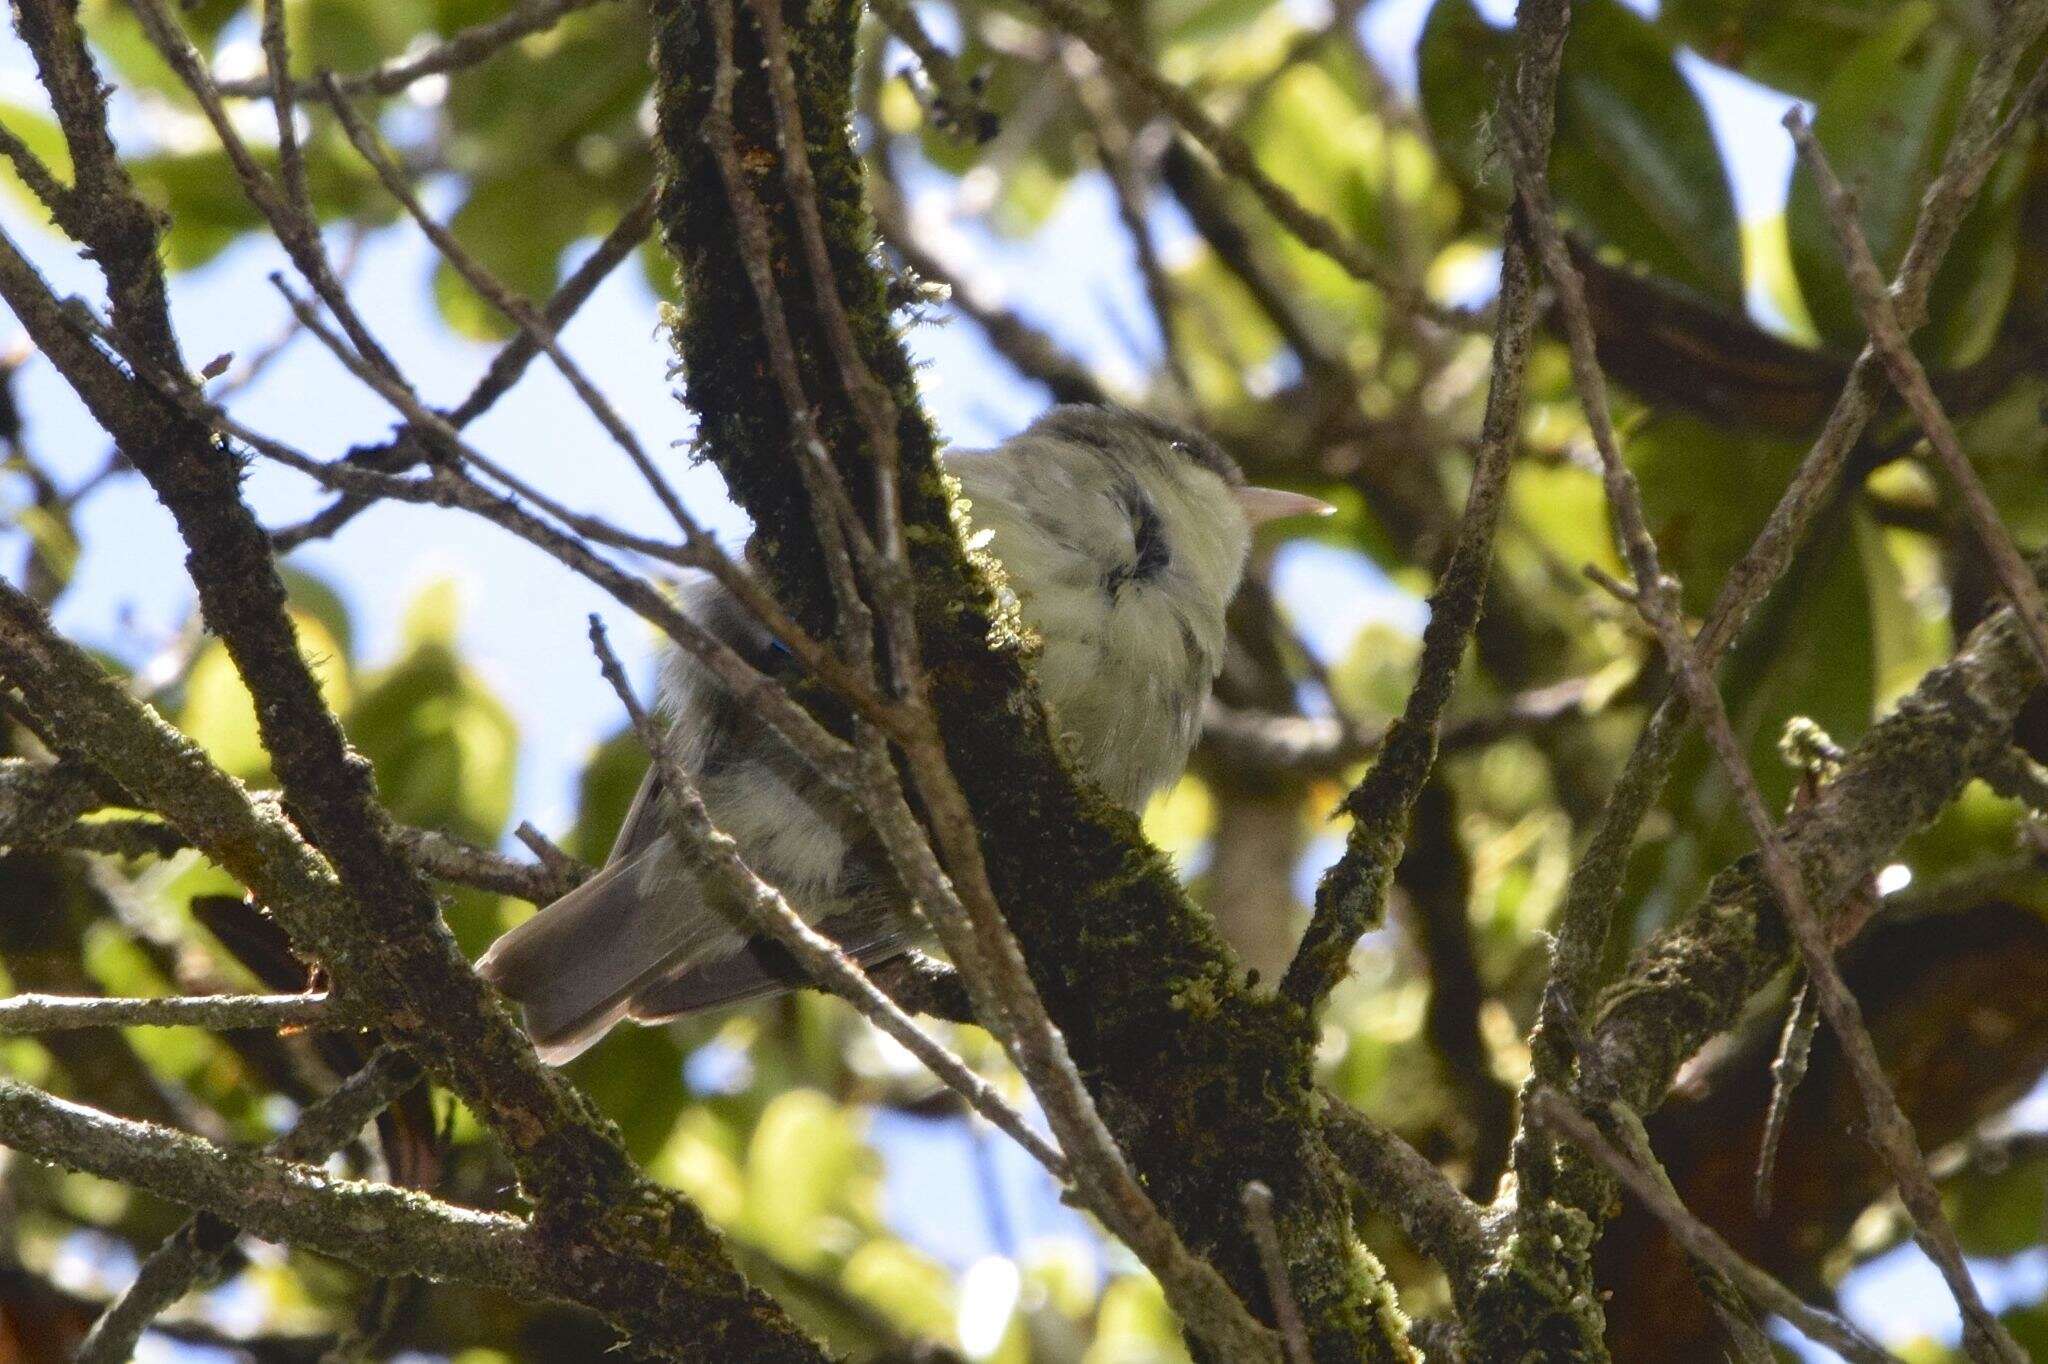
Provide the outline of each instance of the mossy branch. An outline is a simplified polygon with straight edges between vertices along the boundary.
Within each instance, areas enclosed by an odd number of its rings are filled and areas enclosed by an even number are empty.
[[[931,433],[876,270],[861,167],[846,135],[855,12],[845,1],[783,9],[799,111],[829,260],[860,364],[887,389],[925,668],[948,754],[979,827],[988,874],[1046,1005],[1117,1139],[1180,1235],[1250,1301],[1264,1301],[1267,1281],[1244,1229],[1240,1190],[1255,1179],[1272,1187],[1287,1270],[1319,1357],[1400,1358],[1407,1353],[1383,1278],[1359,1258],[1334,1165],[1321,1143],[1311,1084],[1313,1033],[1300,1009],[1246,989],[1240,968],[1130,817],[1078,788],[1056,752],[1016,650],[990,647],[993,601],[953,533]],[[714,90],[714,42],[703,6],[656,3],[657,108],[670,175],[660,214],[663,236],[680,267],[684,305],[676,338],[703,447],[757,527],[751,554],[810,628],[825,634],[834,606],[810,503],[793,457],[793,422],[763,338],[742,244],[716,160],[702,138]],[[765,212],[770,263],[816,428],[859,507],[874,505],[876,453],[815,296],[804,285],[806,256],[756,29],[742,23],[729,128],[753,195]]]

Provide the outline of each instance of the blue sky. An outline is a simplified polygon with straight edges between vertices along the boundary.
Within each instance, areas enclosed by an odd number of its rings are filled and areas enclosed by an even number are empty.
[[[293,557],[341,589],[356,618],[360,656],[375,665],[391,657],[405,606],[425,585],[448,578],[461,586],[464,649],[520,723],[523,745],[515,816],[557,831],[573,816],[573,782],[595,741],[619,727],[616,705],[582,645],[585,613],[601,611],[645,678],[652,637],[601,594],[490,525],[458,514],[392,505],[371,510],[337,537]],[[1002,241],[968,227],[960,243],[989,274],[1012,285],[1012,304],[1092,362],[1135,371],[1156,341],[1109,193],[1097,176],[1081,177],[1041,232],[1027,241]],[[174,529],[138,478],[113,481],[83,506],[84,569],[59,611],[65,630],[138,663],[173,637],[193,606]],[[662,522],[624,460],[544,362],[470,432],[480,449],[575,505],[653,532]],[[688,436],[689,418],[671,396],[654,300],[631,265],[617,272],[568,327],[563,339],[652,451]],[[411,230],[371,237],[351,285],[362,311],[432,403],[452,403],[468,390],[493,350],[452,336],[436,318],[429,293],[432,250]],[[388,434],[392,415],[316,347],[302,341],[233,404],[237,416],[325,456]],[[971,324],[957,322],[913,331],[928,406],[949,439],[968,446],[998,440],[1042,408],[1046,397],[995,358]],[[893,1122],[878,1132],[890,1157],[890,1204],[907,1235],[956,1266],[1005,1248],[1001,1231],[930,1214],[975,1191],[969,1147],[919,1126]],[[285,264],[276,248],[258,240],[173,281],[173,303],[190,362],[257,347],[280,328],[285,312],[265,276]],[[1420,625],[1421,606],[1353,556],[1306,544],[1282,553],[1275,585],[1314,648],[1334,655],[1372,618]],[[1789,100],[1696,61],[1688,63],[1733,170],[1737,203],[1746,221],[1769,217],[1782,205],[1792,154],[1779,120]],[[1953,1310],[1926,1260],[1907,1248],[1854,1275],[1846,1295],[1851,1311],[1885,1335],[1955,1334]],[[103,462],[107,444],[48,365],[32,361],[18,380],[33,450],[68,485]],[[62,246],[20,202],[0,202],[0,222],[61,288],[99,298],[97,272]],[[1381,0],[1365,13],[1364,32],[1399,84],[1413,86],[1413,50],[1428,0]],[[1017,1235],[1072,1225],[1070,1214],[1045,1205],[1036,1174],[1004,1145],[995,1157]],[[678,456],[669,468],[694,512],[735,546],[746,530],[711,469],[689,469]],[[322,504],[304,480],[259,462],[247,492],[264,519],[281,525]],[[0,98],[39,103],[23,52],[12,42],[0,50]],[[2036,1295],[2048,1280],[2048,1257],[2031,1256],[1993,1276]],[[1169,256],[1188,231],[1171,207],[1158,206],[1158,231]],[[913,192],[944,196],[947,184],[933,174],[913,179]],[[19,535],[0,533],[9,565],[18,561]],[[1492,0],[1481,7],[1504,19],[1508,4]],[[448,208],[445,185],[429,201]],[[124,110],[124,132],[141,122]]]

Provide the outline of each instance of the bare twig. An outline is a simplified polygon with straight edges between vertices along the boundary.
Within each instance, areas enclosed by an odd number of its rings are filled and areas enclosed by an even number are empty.
[[[2048,816],[2048,766],[2039,762],[2015,743],[1980,769],[1979,775],[1999,795],[2019,802],[2037,816]]]
[[[540,865],[556,875],[574,884],[590,875],[590,869],[556,844],[529,821],[522,820],[514,829],[514,836],[533,854]]]
[[[628,580],[578,543],[446,468],[425,486],[412,491],[409,500],[451,502],[478,511],[551,552],[663,627],[680,646],[699,657],[738,693],[765,705],[770,692],[783,697],[769,708],[777,729],[824,774],[843,769],[845,747],[785,696],[780,688],[642,580]],[[711,572],[765,624],[797,661],[867,715],[893,728],[901,726],[896,711],[838,656],[810,636],[756,581],[704,535],[677,558]],[[420,402],[405,384],[388,380],[352,352],[306,305],[273,277],[305,327],[348,368],[422,432],[578,532],[608,532],[610,528],[572,512],[523,482],[465,442],[446,420]],[[400,497],[402,482],[336,466],[323,466],[213,410],[206,412],[213,424],[273,458],[342,487],[351,482]],[[660,548],[642,540],[636,548]]]
[[[285,150],[281,148],[281,168],[287,181],[283,190],[259,164],[236,129],[202,56],[161,0],[129,0],[145,34],[196,99],[220,141],[248,199],[270,225],[294,265],[334,315],[364,359],[393,382],[404,383],[401,372],[354,309],[329,260],[320,227],[304,195],[302,167],[296,167],[295,133],[291,128],[288,98],[279,111]],[[268,52],[276,61],[282,37]]]
[[[1192,412],[1198,397],[1184,357],[1176,321],[1180,296],[1159,254],[1147,208],[1148,191],[1138,163],[1139,139],[1123,122],[1112,91],[1098,73],[1099,60],[1076,40],[1064,44],[1082,107],[1086,112],[1115,201],[1118,220],[1131,247],[1159,337],[1164,368],[1182,402]]]
[[[874,481],[874,538],[884,562],[869,569],[883,603],[895,688],[908,689],[918,668],[898,482],[900,462],[895,399],[863,360],[839,292],[840,284],[827,241],[799,107],[799,99],[781,10],[773,0],[751,0],[751,9],[767,55],[768,86],[779,123],[783,173],[797,217],[798,235],[830,351],[869,446]],[[846,528],[858,546],[858,524]]]
[[[595,249],[563,282],[542,310],[542,320],[555,332],[563,328],[595,291],[598,285],[644,241],[652,227],[659,187],[651,184]],[[449,424],[459,431],[480,416],[517,383],[540,348],[534,334],[521,330],[501,348],[465,399],[447,414]],[[362,494],[346,494],[307,521],[272,532],[273,543],[281,554],[312,540],[333,535],[376,499]],[[350,456],[352,461],[390,473],[417,460],[418,446],[407,434],[394,443]],[[294,314],[293,332],[300,329]]]
[[[1267,1282],[1269,1295],[1288,1364],[1313,1364],[1305,1325],[1292,1288],[1274,1217],[1274,1201],[1271,1189],[1259,1180],[1245,1184],[1242,1200],[1251,1234]]]
[[[299,995],[208,995],[155,998],[76,997],[21,993],[0,999],[0,1036],[29,1035],[72,1029],[111,1027],[194,1027],[217,1031],[236,1029],[348,1028],[352,1022],[322,993]]]
[[[1416,1246],[1442,1266],[1456,1288],[1465,1289],[1488,1261],[1490,1246],[1478,1206],[1460,1192],[1440,1170],[1398,1134],[1333,1094],[1323,1092],[1322,1136],[1348,1176],[1381,1212],[1396,1219]]]
[[[1761,1309],[1783,1317],[1812,1339],[1835,1350],[1858,1364],[1899,1364],[1898,1359],[1845,1320],[1805,1302],[1763,1270],[1743,1258],[1718,1235],[1687,1210],[1668,1186],[1616,1149],[1593,1124],[1553,1090],[1542,1089],[1534,1093],[1532,1117],[1571,1141],[1620,1181],[1663,1222],[1689,1254],[1722,1272]]]
[[[572,859],[526,863],[477,846],[436,830],[401,827],[395,833],[396,842],[423,871],[437,879],[512,895],[536,904],[545,904],[566,893],[590,875],[592,869]]]
[[[1855,197],[1841,184],[1801,112],[1795,107],[1784,118],[1800,155],[1814,177],[1844,260],[1846,275],[1874,347],[1961,496],[1966,513],[2007,599],[2011,602],[2044,669],[2048,669],[2048,606],[2022,559],[1911,346],[1858,219]]]
[[[533,304],[503,284],[456,239],[455,235],[428,213],[395,163],[379,148],[375,135],[331,75],[320,81],[321,90],[353,146],[455,271],[552,361],[577,396],[633,464],[645,484],[689,540],[706,538],[628,424],[559,344],[553,328]]]
[[[978,281],[962,274],[944,261],[920,236],[893,176],[893,159],[885,146],[875,157],[879,172],[870,182],[870,201],[880,236],[918,277],[947,289],[951,306],[984,332],[991,346],[1021,374],[1044,385],[1056,401],[1103,403],[1112,396],[1090,369],[1050,335],[1007,307]]]
[[[1772,1203],[1777,1153],[1790,1115],[1792,1097],[1807,1070],[1813,1041],[1819,1022],[1817,999],[1808,982],[1802,979],[1794,995],[1771,1067],[1773,1085],[1759,1146],[1751,1201],[1759,1219],[1767,1217]]]

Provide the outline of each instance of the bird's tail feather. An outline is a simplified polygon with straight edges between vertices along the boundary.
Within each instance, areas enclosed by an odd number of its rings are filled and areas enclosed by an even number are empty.
[[[523,1007],[527,1029],[543,1061],[560,1066],[580,1054],[626,1015],[633,995],[649,983],[672,973],[724,935],[714,915],[692,902],[697,890],[684,879],[662,877],[658,892],[645,884],[648,859],[663,856],[666,839],[611,865],[501,937],[477,963],[478,973]]]

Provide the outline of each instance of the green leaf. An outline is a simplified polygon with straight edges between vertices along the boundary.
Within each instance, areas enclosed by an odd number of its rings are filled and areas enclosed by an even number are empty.
[[[1880,28],[1898,7],[1898,0],[1832,0],[1825,4],[1789,4],[1781,0],[1664,0],[1658,11],[1657,25],[1709,60],[1741,72],[1766,85],[1803,97],[1816,97],[1847,52]]]
[[[1963,39],[1928,0],[1906,4],[1847,56],[1819,96],[1813,131],[1837,176],[1856,196],[1860,224],[1880,270],[1889,277],[1904,256],[1925,190],[1940,168],[1975,62]],[[1930,297],[1931,330],[1926,343],[1949,365],[1980,355],[1995,331],[2011,294],[2016,263],[2019,159],[1996,170],[1957,235]],[[1793,267],[1813,321],[1824,339],[1844,347],[1860,346],[1865,332],[1842,266],[1840,251],[1814,180],[1802,161],[1795,171],[1787,207],[1787,232]]]
[[[620,1129],[630,1151],[637,1160],[647,1161],[659,1153],[668,1139],[689,1093],[681,1078],[683,1052],[665,1029],[622,1026],[613,1030],[599,1046],[574,1063],[570,1073],[575,1082]]]
[[[510,815],[518,752],[518,730],[508,711],[455,653],[448,591],[437,587],[421,595],[409,617],[410,649],[398,662],[371,681],[345,718],[349,737],[374,763],[379,793],[399,819],[489,845],[498,839]]]
[[[877,1238],[860,1247],[849,1259],[841,1276],[846,1291],[877,1306],[888,1318],[904,1330],[929,1339],[944,1340],[952,1338],[955,1317],[953,1284],[943,1267],[903,1243],[887,1238]]]
[[[449,225],[458,240],[499,282],[535,305],[551,295],[558,280],[560,259],[567,247],[595,227],[588,189],[571,170],[532,169],[477,182]],[[496,308],[475,292],[445,260],[436,265],[432,286],[442,317],[458,333],[478,339],[503,338],[513,327]]]
[[[2048,1232],[2048,1155],[2014,1164],[1996,1173],[1968,1174],[1943,1190],[1960,1244],[1967,1255],[2008,1257],[2041,1245]]]
[[[1742,241],[1727,175],[1700,100],[1679,71],[1669,39],[1617,0],[1592,0],[1577,7],[1560,74],[1550,178],[1560,211],[1571,226],[1674,281],[1739,308],[1743,297]],[[1498,131],[1488,125],[1498,78],[1512,68],[1512,38],[1484,21],[1470,0],[1438,0],[1425,27],[1418,58],[1424,113],[1441,154],[1468,182],[1504,202],[1508,186],[1505,166],[1495,164]]]
[[[758,1245],[795,1267],[817,1269],[830,1255],[837,1225],[852,1232],[853,1200],[861,1186],[871,1182],[872,1157],[856,1133],[849,1113],[815,1091],[795,1090],[777,1096],[763,1112],[747,1150],[744,1224]]]
[[[280,566],[280,575],[285,584],[292,607],[318,621],[344,658],[353,658],[355,643],[353,622],[348,606],[338,592],[322,578],[301,568],[285,564]]]
[[[43,113],[12,101],[0,101],[0,125],[15,136],[62,182],[69,184],[72,172],[67,143],[55,121]],[[0,183],[40,220],[46,218],[48,211],[19,178],[10,159],[0,158]]]
[[[286,8],[287,32],[295,71],[331,70],[345,72],[369,68],[398,55],[426,28],[430,9],[420,0],[300,0]]]
[[[219,640],[209,640],[199,653],[185,679],[182,705],[177,716],[178,727],[206,750],[226,772],[251,783],[268,784],[271,766],[261,739],[253,703],[232,660]],[[350,686],[347,652],[318,617],[294,607],[290,613],[301,651],[320,683],[323,698],[331,708],[341,709],[348,705]]]

